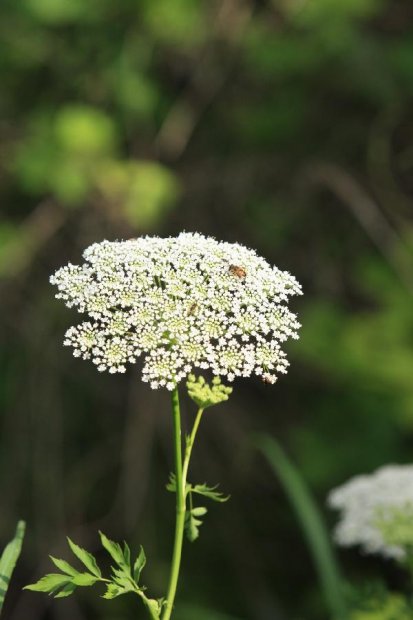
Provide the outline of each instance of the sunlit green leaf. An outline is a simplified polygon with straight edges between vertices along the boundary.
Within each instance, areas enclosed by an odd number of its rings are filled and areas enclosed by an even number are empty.
[[[24,589],[33,591],[42,592],[53,594],[54,592],[70,583],[71,583],[71,576],[60,574],[48,574],[43,577],[37,582],[33,584],[27,585]]]
[[[77,586],[73,583],[69,583],[63,587],[58,593],[54,595],[54,598],[64,598],[70,596],[75,591]]]
[[[62,572],[72,576],[80,574],[79,573],[79,571],[78,571],[67,562],[64,560],[56,558],[52,556],[49,556],[50,558],[57,568],[59,568]]]
[[[107,584],[105,593],[103,594],[103,598],[108,599],[112,599],[124,593],[123,589],[116,584],[114,583],[110,583],[108,584]]]
[[[144,550],[142,546],[141,545],[139,554],[134,564],[133,571],[133,575],[134,579],[137,584],[139,583],[140,576],[142,571],[145,566],[146,562],[146,558]]]
[[[125,561],[123,552],[121,546],[117,543],[113,541],[106,537],[106,536],[103,532],[99,532],[101,540],[103,546],[114,560],[118,564],[121,566],[125,566]]]
[[[91,586],[95,584],[98,579],[98,577],[94,576],[89,573],[78,573],[78,574],[72,577],[72,583],[76,585],[77,586]]]
[[[76,544],[68,537],[67,539],[70,547],[72,551],[76,556],[93,575],[97,577],[101,577],[101,572],[93,555],[87,551]]]

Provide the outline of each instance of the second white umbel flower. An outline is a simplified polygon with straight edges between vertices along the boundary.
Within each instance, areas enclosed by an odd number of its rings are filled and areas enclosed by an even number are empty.
[[[73,347],[75,356],[93,360],[100,371],[125,372],[127,363],[134,363],[141,354],[144,359],[142,378],[154,388],[165,387],[171,390],[190,373],[198,369],[210,369],[215,376],[222,376],[231,381],[238,376],[259,375],[265,382],[274,383],[278,373],[285,373],[289,364],[280,345],[289,338],[297,338],[300,325],[287,305],[290,296],[301,294],[301,287],[293,276],[272,266],[254,251],[238,244],[223,243],[199,234],[183,233],[175,238],[145,237],[123,241],[95,243],[84,251],[84,265],[68,265],[60,269],[51,277],[51,283],[59,288],[56,297],[88,316],[89,320],[69,329],[66,334],[65,344]]]
[[[377,553],[386,557],[403,560],[413,547],[413,465],[388,465],[382,467],[372,474],[356,476],[343,485],[333,490],[330,494],[328,500],[330,506],[340,511],[340,520],[335,531],[335,539],[338,544],[344,546],[360,545],[364,553]]]

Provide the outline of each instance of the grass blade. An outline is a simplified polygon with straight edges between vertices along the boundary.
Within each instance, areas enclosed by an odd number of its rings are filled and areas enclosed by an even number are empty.
[[[280,445],[272,438],[266,435],[259,435],[255,442],[258,448],[266,458],[282,485],[293,506],[305,536],[313,558],[324,594],[326,603],[333,618],[342,620],[349,617],[348,611],[343,592],[343,583],[331,543],[329,534],[319,510],[306,484],[298,470],[290,461]]]
[[[25,521],[19,521],[17,525],[15,536],[6,546],[0,559],[0,614],[2,609],[4,601],[8,588],[12,574],[21,551],[22,544],[25,532]]]

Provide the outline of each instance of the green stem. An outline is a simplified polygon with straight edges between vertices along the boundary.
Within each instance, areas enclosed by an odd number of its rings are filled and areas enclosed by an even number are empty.
[[[187,476],[190,460],[195,439],[201,420],[204,409],[200,408],[197,413],[191,434],[187,439],[183,469],[183,485],[185,493],[186,493]]]
[[[185,520],[185,491],[183,483],[182,459],[181,424],[178,387],[173,389],[172,396],[172,406],[174,422],[175,458],[176,494],[176,515],[175,536],[172,563],[169,583],[165,606],[162,620],[169,620],[172,612],[177,586],[181,560]]]
[[[182,447],[180,410],[178,389],[176,387],[172,393],[172,406],[174,422],[175,462],[176,492],[176,515],[175,536],[171,570],[168,589],[164,611],[162,616],[162,620],[170,620],[173,608],[177,587],[180,569],[185,523],[186,510],[187,484],[187,476],[192,450],[203,412],[203,409],[199,409],[192,430],[191,434],[187,440],[184,461],[182,464]]]

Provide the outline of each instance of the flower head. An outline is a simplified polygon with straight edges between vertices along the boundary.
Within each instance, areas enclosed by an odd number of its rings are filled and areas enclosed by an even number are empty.
[[[94,361],[100,371],[125,372],[127,362],[132,363],[141,355],[144,362],[142,378],[156,388],[164,386],[171,390],[194,369],[210,369],[214,375],[221,375],[231,381],[237,376],[259,375],[267,382],[275,382],[278,373],[285,373],[289,364],[280,345],[289,338],[297,338],[299,323],[287,305],[290,296],[301,294],[301,287],[293,276],[270,265],[253,251],[241,245],[219,242],[212,238],[192,233],[183,233],[175,238],[143,237],[124,241],[94,243],[84,251],[85,264],[68,265],[60,269],[51,277],[51,283],[59,288],[56,297],[88,316],[89,320],[67,330],[65,344],[73,347],[74,355]]]
[[[379,553],[386,557],[401,559],[405,556],[405,548],[413,546],[413,465],[389,465],[381,468],[371,475],[356,476],[343,485],[333,490],[329,495],[328,502],[330,506],[341,511],[341,518],[335,530],[335,538],[337,543],[343,546],[360,545],[365,553]]]

